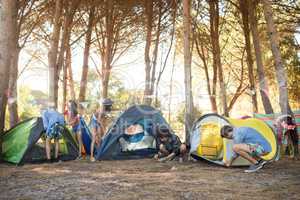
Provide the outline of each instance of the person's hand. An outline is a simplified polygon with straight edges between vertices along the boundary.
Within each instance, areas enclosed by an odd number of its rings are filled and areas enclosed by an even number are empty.
[[[231,162],[229,161],[225,161],[225,163],[224,163],[226,167],[230,167],[231,166]]]
[[[158,156],[159,158],[158,154],[155,154],[153,158],[156,160],[158,160]]]

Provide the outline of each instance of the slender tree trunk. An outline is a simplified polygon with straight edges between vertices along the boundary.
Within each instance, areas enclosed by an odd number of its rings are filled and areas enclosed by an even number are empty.
[[[81,102],[85,101],[87,84],[87,78],[89,65],[88,60],[89,62],[89,55],[91,42],[92,30],[93,30],[94,18],[95,9],[93,6],[90,10],[89,14],[89,18],[87,31],[86,35],[84,52],[83,65],[82,73],[81,78],[80,87],[79,98],[79,102]]]
[[[19,46],[19,38],[20,32],[17,19],[18,15],[18,2],[16,7],[15,7],[13,11],[13,17],[17,18],[13,20],[13,27],[15,27],[15,30],[12,36],[12,40],[13,44],[12,43],[11,59],[10,64],[9,83],[8,96],[9,100],[8,103],[8,107],[10,119],[10,127],[13,127],[18,121],[18,107],[17,100],[18,96],[17,89],[18,69],[19,56],[21,48]]]
[[[0,27],[3,31],[0,35],[0,158],[1,160],[2,146],[2,135],[4,131],[5,125],[5,116],[6,112],[7,96],[9,84],[9,79],[10,67],[11,57],[13,46],[13,39],[14,35],[17,30],[16,24],[17,16],[15,15],[15,11],[17,8],[17,0],[0,0]]]
[[[144,56],[145,62],[145,81],[144,100],[144,104],[149,105],[151,104],[151,100],[152,100],[150,96],[151,94],[151,66],[150,53],[150,49],[152,41],[152,34],[153,22],[152,24],[153,16],[153,0],[147,0],[146,3],[146,31],[147,29],[146,38],[146,43]]]
[[[113,42],[114,36],[113,29],[114,31],[114,24],[113,20],[114,12],[114,5],[112,0],[108,0],[104,3],[106,3],[106,15],[105,19],[106,33],[107,31],[106,38],[106,44],[104,63],[105,64],[103,68],[102,69],[102,98],[107,98],[108,96],[108,92],[109,80],[112,67],[111,65],[112,61]]]
[[[257,67],[257,72],[259,80],[259,87],[262,101],[264,109],[266,114],[270,114],[274,113],[269,97],[269,93],[267,80],[265,76],[264,68],[263,64],[262,55],[258,30],[257,25],[257,20],[255,12],[256,6],[251,3],[249,3],[249,16],[251,31],[253,39],[253,43],[255,52],[256,63]]]
[[[74,83],[73,77],[72,66],[72,61],[71,48],[69,43],[68,43],[66,51],[66,64],[65,64],[67,68],[68,79],[70,91],[70,97],[73,101],[74,100],[76,99]]]
[[[175,48],[173,57],[173,61],[171,74],[170,81],[169,94],[170,92],[169,98],[168,113],[168,122],[170,125],[171,121],[171,105],[172,101],[173,89],[173,77],[175,68],[176,48]]]
[[[201,39],[199,39],[199,43],[197,39],[195,39],[196,46],[197,52],[202,61],[204,68],[206,80],[207,88],[208,93],[211,105],[212,111],[212,112],[217,113],[217,105],[215,95],[212,94],[212,92],[210,80],[209,71],[208,72],[207,57],[206,59],[204,50],[203,45],[204,44],[199,44],[200,41],[201,43]],[[215,75],[214,75],[215,77],[217,76]]]
[[[223,70],[221,62],[220,48],[219,43],[219,11],[218,0],[211,0],[209,1],[210,21],[211,39],[213,51],[213,64],[215,69],[216,67],[218,74],[220,88],[220,92],[223,108],[223,112],[225,116],[229,116],[227,104],[227,97],[225,85],[223,78]]]
[[[17,87],[18,71],[19,54],[21,49],[18,47],[16,43],[14,43],[13,48],[11,60],[10,74],[9,81],[9,95],[10,101],[8,104],[8,108],[10,115],[10,127],[12,127],[16,124],[17,124],[19,120],[18,115],[18,105],[17,101],[18,95]]]
[[[60,19],[62,7],[62,0],[56,0],[55,8],[54,21],[54,26],[51,40],[50,45],[50,49],[48,54],[49,72],[49,104],[54,107],[57,108],[57,100],[56,91],[58,87],[57,82],[58,67],[57,64],[58,54],[59,40],[61,25],[61,21]]]
[[[183,21],[184,35],[184,65],[185,95],[185,141],[188,145],[189,143],[189,133],[191,130],[193,119],[193,108],[192,87],[191,66],[191,49],[190,45],[191,39],[191,18],[190,14],[191,6],[191,1],[189,0],[184,0],[183,3],[183,9],[184,17]]]
[[[279,42],[276,28],[273,20],[271,2],[268,0],[262,0],[265,19],[267,23],[267,29],[270,41],[272,53],[275,61],[275,66],[276,74],[279,90],[279,102],[282,114],[292,114],[292,112],[289,103],[288,96],[287,81],[286,70],[285,70],[281,55],[279,46]]]
[[[248,1],[250,0],[240,0],[240,8],[242,16],[243,26],[244,35],[246,47],[247,57],[248,75],[250,86],[253,109],[253,112],[256,113],[258,112],[258,107],[256,91],[254,74],[253,69],[253,61],[251,48],[250,33],[249,22],[249,18],[248,7],[249,3],[253,3]]]

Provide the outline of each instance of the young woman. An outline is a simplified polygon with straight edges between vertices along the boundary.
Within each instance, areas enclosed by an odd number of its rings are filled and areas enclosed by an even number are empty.
[[[101,140],[104,134],[104,130],[102,125],[102,121],[103,115],[100,108],[97,108],[94,112],[91,118],[91,120],[90,124],[92,136],[91,149],[90,161],[93,162],[95,162],[94,153],[94,148],[96,144],[98,148],[100,146]]]
[[[81,133],[80,120],[80,116],[78,112],[78,107],[76,102],[72,100],[70,100],[68,104],[68,123],[72,128],[72,133],[76,135],[75,136],[77,140],[79,147],[78,158],[76,159],[82,159],[82,140]]]

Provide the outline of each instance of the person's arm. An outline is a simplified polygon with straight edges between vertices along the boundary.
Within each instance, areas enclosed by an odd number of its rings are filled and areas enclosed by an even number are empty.
[[[42,118],[44,129],[45,130],[47,130],[48,124],[48,119],[46,111],[45,110],[42,114]]]
[[[225,165],[226,167],[230,167],[231,166],[233,162],[238,156],[236,155],[237,156],[233,156],[230,160],[226,161],[225,160]]]
[[[76,117],[70,118],[69,119],[69,123],[67,123],[71,126],[73,126],[78,123],[78,122],[79,119],[77,115]]]

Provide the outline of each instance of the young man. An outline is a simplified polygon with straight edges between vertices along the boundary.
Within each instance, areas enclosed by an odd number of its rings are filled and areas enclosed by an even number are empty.
[[[182,162],[183,160],[183,156],[186,154],[187,150],[186,145],[181,143],[179,137],[171,133],[170,129],[168,127],[162,126],[164,127],[157,127],[157,145],[159,149],[158,155],[157,153],[154,157],[154,158],[161,162],[169,161],[173,159],[177,156],[179,156],[179,161]]]
[[[244,127],[234,128],[230,126],[226,125],[222,127],[220,132],[222,137],[229,139],[233,139],[233,148],[234,154],[232,158],[229,162],[225,163],[227,167],[231,166],[232,162],[239,156],[241,156],[253,164],[244,172],[254,172],[262,168],[266,162],[260,158],[272,151],[271,146],[268,141],[261,136],[256,130],[248,127]]]
[[[59,145],[59,138],[61,137],[61,133],[64,131],[64,127],[65,123],[63,115],[59,113],[54,109],[53,108],[49,108],[42,113],[42,117],[44,129],[46,130],[46,153],[47,161],[50,162],[51,162],[51,140],[54,139],[55,141],[55,161],[58,161]]]

